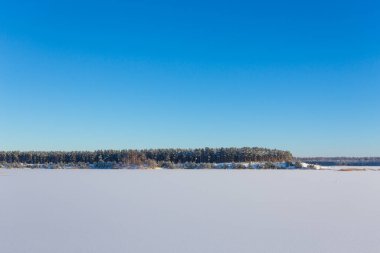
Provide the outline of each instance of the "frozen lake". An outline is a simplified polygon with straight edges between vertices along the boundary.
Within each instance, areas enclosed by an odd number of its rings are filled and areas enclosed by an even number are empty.
[[[155,252],[170,253],[195,252],[204,253],[213,252],[250,253],[254,252],[305,253],[313,252],[334,253],[380,252],[380,172],[372,171],[346,172],[333,171],[247,170],[27,170],[14,170],[0,169],[0,253],[107,253],[148,253]]]

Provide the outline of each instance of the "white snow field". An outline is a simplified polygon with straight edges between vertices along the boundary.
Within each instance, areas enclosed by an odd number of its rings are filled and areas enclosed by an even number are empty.
[[[0,169],[0,253],[149,253],[153,252],[172,253],[192,252],[201,253],[215,252],[248,253],[258,252],[263,253],[307,253],[311,252],[326,253],[380,253],[380,171],[356,171],[352,172],[303,170],[82,170]]]

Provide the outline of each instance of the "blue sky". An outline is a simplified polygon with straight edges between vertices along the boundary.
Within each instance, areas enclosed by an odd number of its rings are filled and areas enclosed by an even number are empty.
[[[290,150],[296,156],[380,156],[380,3],[375,1],[181,1],[28,1],[0,1],[0,150],[81,150],[170,147],[185,147],[258,146]]]

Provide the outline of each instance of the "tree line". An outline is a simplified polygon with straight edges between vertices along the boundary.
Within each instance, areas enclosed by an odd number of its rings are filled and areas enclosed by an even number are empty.
[[[189,149],[168,149],[120,150],[77,151],[72,151],[68,152],[64,151],[0,151],[0,163],[14,163],[37,164],[46,164],[51,163],[55,164],[84,163],[94,163],[109,162],[127,164],[142,164],[150,162],[148,161],[179,163],[220,163],[243,162],[271,162],[290,161],[293,159],[292,154],[288,151],[284,151],[273,149],[250,147],[245,147],[241,148],[211,148]]]
[[[298,160],[308,163],[317,164],[324,166],[380,166],[380,157],[306,157],[302,158],[298,158]]]

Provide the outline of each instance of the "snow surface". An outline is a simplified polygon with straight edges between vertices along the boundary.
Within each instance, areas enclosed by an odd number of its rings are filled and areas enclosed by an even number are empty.
[[[0,253],[7,253],[98,253],[102,252],[122,253],[159,252],[166,253],[197,252],[202,253],[213,252],[217,253],[230,252],[248,253],[256,252],[307,253],[312,252],[335,253],[380,252],[380,172],[372,171],[351,172],[304,170],[82,170],[0,169]]]
[[[323,169],[338,170],[343,170],[347,169],[356,170],[380,170],[380,166],[348,166],[342,165],[340,166],[326,166],[322,167]]]

